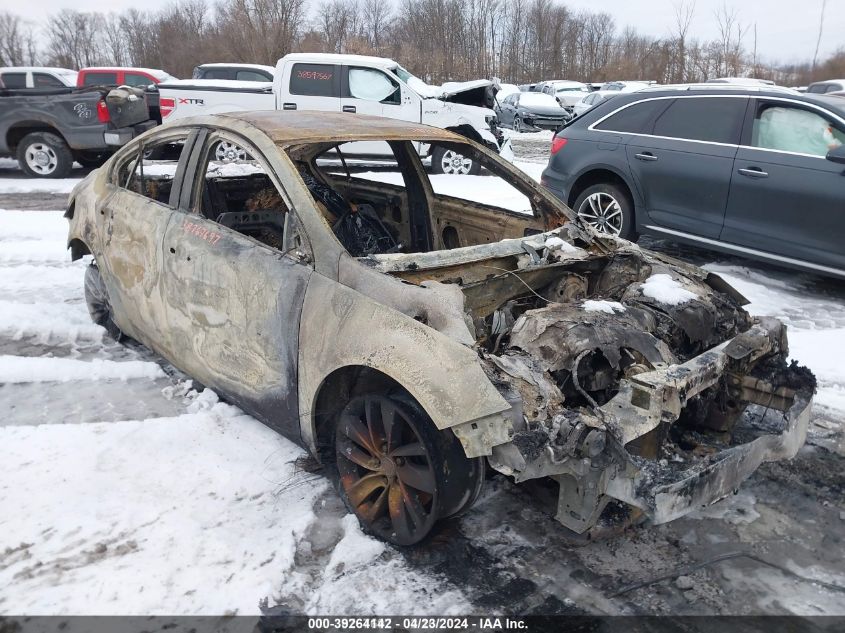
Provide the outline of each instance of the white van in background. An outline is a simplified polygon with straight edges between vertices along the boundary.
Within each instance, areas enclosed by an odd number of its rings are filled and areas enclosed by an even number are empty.
[[[493,109],[496,87],[492,81],[486,80],[430,86],[390,59],[355,55],[297,53],[287,55],[278,61],[272,88],[265,83],[216,80],[181,80],[158,85],[163,123],[189,116],[246,110],[309,110],[359,113],[425,124],[453,131],[487,146],[510,160],[514,156],[509,142],[499,130],[497,118]],[[431,154],[432,168],[436,173],[479,173],[480,165],[442,147]],[[357,143],[343,146],[343,153],[359,156],[377,156],[391,153],[385,143]],[[428,147],[424,145],[419,148],[422,156],[428,156]]]

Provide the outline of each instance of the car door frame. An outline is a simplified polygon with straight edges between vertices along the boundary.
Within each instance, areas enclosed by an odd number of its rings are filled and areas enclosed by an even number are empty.
[[[750,100],[747,94],[694,95],[679,94],[648,97],[627,103],[588,126],[590,130],[603,121],[610,118],[622,109],[650,100],[667,102],[666,107],[654,110],[639,132],[616,132],[625,136],[625,149],[629,173],[643,203],[644,216],[637,218],[637,223],[648,230],[670,233],[680,233],[710,239],[717,239],[721,231],[730,190],[730,181],[733,171],[733,161],[742,138],[743,128]],[[728,179],[720,209],[716,208],[710,215],[720,217],[720,222],[706,222],[700,219],[702,214],[690,209],[683,213],[670,209],[657,209],[653,202],[654,192],[644,182],[637,169],[640,159],[646,164],[660,159],[659,152],[687,154],[685,149],[698,147],[726,148],[725,152],[730,155],[718,156],[714,154],[713,158],[727,166]],[[730,143],[664,136],[653,133],[657,120],[676,102],[683,99],[709,99],[713,98],[745,99],[745,112],[742,116],[736,142]],[[657,191],[663,191],[663,187],[657,187]]]
[[[162,327],[164,316],[160,306],[156,301],[162,273],[163,240],[173,212],[179,202],[184,174],[196,140],[198,131],[195,126],[180,126],[159,131],[122,150],[111,165],[106,181],[106,191],[97,204],[98,233],[100,237],[99,252],[95,254],[96,263],[104,272],[102,276],[113,310],[115,322],[122,331],[162,355],[168,356],[173,346]],[[144,148],[185,136],[185,145],[178,161],[167,203],[163,203],[127,188],[124,183],[117,183],[121,168],[130,160],[132,174],[137,168],[139,159],[143,160]],[[144,261],[132,261],[127,249],[117,249],[115,243],[124,237],[128,237],[127,242],[133,246],[149,238],[145,252],[137,258]],[[157,215],[154,220],[146,214],[143,221],[150,225],[133,231],[131,220],[123,215],[137,212],[140,203],[142,215],[147,210]],[[143,302],[135,301],[129,291],[132,280],[141,284],[141,291],[146,298]],[[164,332],[162,336],[153,336],[148,330]],[[150,309],[145,314],[141,307]],[[125,229],[127,236],[120,235]]]
[[[174,210],[165,235],[165,286],[163,294],[173,328],[183,333],[179,359],[173,364],[222,394],[249,413],[295,442],[301,442],[298,383],[300,322],[309,280],[314,271],[313,257],[303,257],[302,251],[312,252],[309,246],[283,252],[206,217],[196,210],[197,196],[201,195],[207,157],[213,152],[214,144],[223,139],[234,142],[261,163],[270,181],[280,194],[288,210],[285,226],[286,240],[296,210],[276,171],[276,166],[255,143],[232,129],[206,129],[206,134],[194,144],[185,172],[178,208]],[[203,288],[215,287],[229,295],[226,305],[227,322],[234,327],[193,320],[194,315],[210,314],[218,305],[202,306]],[[264,281],[248,288],[237,283],[245,277],[244,267],[257,276],[264,275]],[[201,352],[208,347],[222,351],[219,357],[210,358]],[[267,318],[262,322],[259,310],[267,308]],[[274,287],[279,291],[274,302],[270,293]],[[180,328],[180,324],[194,326],[194,330]],[[235,282],[227,287],[222,285],[227,279]],[[179,300],[187,295],[191,305]],[[288,320],[274,320],[286,315]],[[260,299],[251,289],[261,293]]]
[[[823,166],[843,180],[841,184],[845,189],[845,172],[837,165],[831,166],[824,156],[791,151],[752,146],[753,125],[761,105],[780,103],[815,113],[828,120],[833,120],[845,131],[845,119],[819,105],[802,100],[787,97],[753,95],[746,113],[741,143],[734,164],[734,175],[720,241],[735,250],[780,263],[841,275],[845,266],[829,257],[818,257],[822,252],[817,244],[803,244],[797,241],[807,223],[799,222],[797,230],[784,232],[785,239],[773,234],[766,234],[760,231],[769,223],[768,216],[772,211],[770,207],[766,208],[767,221],[754,223],[756,228],[752,231],[742,225],[741,218],[735,219],[731,204],[742,204],[733,199],[740,185],[747,185],[751,182],[745,177],[736,175],[739,169],[745,169],[759,163],[781,171],[789,169],[818,171],[813,166]],[[811,186],[808,198],[818,193]],[[787,252],[777,252],[782,245],[787,245]],[[761,183],[768,181],[768,172],[765,176]],[[784,200],[779,196],[772,196],[778,200]],[[800,247],[790,251],[790,246]],[[835,256],[836,250],[828,251]],[[772,182],[781,182],[776,177]],[[845,213],[841,220],[845,223]]]

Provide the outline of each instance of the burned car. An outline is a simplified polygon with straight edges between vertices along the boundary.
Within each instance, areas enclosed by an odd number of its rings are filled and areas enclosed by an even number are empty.
[[[744,298],[718,276],[618,239],[598,235],[537,183],[486,148],[444,130],[382,118],[317,112],[258,112],[199,117],[160,127],[131,142],[73,190],[66,214],[73,260],[93,255],[84,283],[91,316],[115,337],[131,337],[282,434],[306,447],[335,481],[342,499],[369,532],[401,546],[421,541],[437,521],[464,512],[479,496],[488,466],[519,481],[536,480],[555,498],[554,516],[573,535],[590,538],[632,523],[669,521],[733,492],[762,462],[793,457],[805,439],[814,385],[812,373],[787,363],[785,326],[773,319],[753,318],[742,308]],[[480,175],[429,175],[419,156],[419,143],[437,146],[476,158],[485,168]],[[388,147],[393,161],[374,168],[349,166],[343,144],[355,141]],[[751,403],[781,413],[756,427],[743,412]],[[222,164],[215,156],[220,143],[242,147],[243,160]]]

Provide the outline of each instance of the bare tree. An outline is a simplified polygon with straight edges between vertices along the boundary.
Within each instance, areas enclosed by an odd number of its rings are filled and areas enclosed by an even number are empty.
[[[20,17],[6,11],[0,11],[0,65],[9,66],[15,66],[35,64],[35,46],[32,28]]]

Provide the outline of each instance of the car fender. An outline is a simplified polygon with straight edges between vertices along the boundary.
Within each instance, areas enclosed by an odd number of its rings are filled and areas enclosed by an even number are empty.
[[[306,294],[300,328],[299,363],[299,389],[302,441],[317,454],[316,405],[321,387],[328,376],[344,367],[363,366],[376,370],[396,381],[422,406],[439,430],[482,421],[486,434],[482,439],[483,451],[489,453],[493,445],[509,441],[511,407],[490,381],[479,363],[477,353],[470,347],[406,314],[345,285],[315,273],[311,279]],[[468,442],[478,443],[478,436],[463,443],[468,454],[479,450],[468,451]],[[376,293],[387,286],[376,281],[373,289]],[[404,285],[387,277],[384,281]],[[360,265],[346,260],[351,267]]]
[[[617,176],[625,183],[632,195],[635,206],[638,209],[642,208],[644,201],[640,189],[636,186],[636,182],[628,166],[626,155],[622,153],[625,160],[624,170],[617,165],[605,162],[593,162],[581,169],[577,173],[571,180],[573,184],[590,172],[602,170],[611,172]],[[624,150],[624,144],[620,143],[620,150]]]

